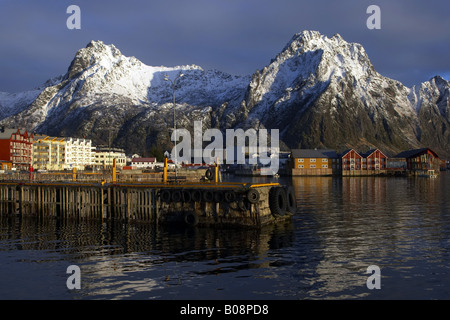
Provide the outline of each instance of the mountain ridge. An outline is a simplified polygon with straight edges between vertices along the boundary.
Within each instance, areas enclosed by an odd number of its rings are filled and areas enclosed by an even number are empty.
[[[363,148],[378,147],[391,154],[410,148],[428,146],[446,157],[450,157],[450,113],[449,94],[450,82],[438,76],[410,88],[397,81],[380,75],[375,69],[362,45],[346,42],[338,33],[329,38],[316,31],[304,31],[295,35],[269,64],[249,76],[235,76],[216,70],[205,71],[199,66],[154,67],[146,65],[134,57],[126,57],[113,45],[106,45],[101,41],[91,41],[85,48],[79,49],[65,74],[50,80],[39,89],[19,94],[16,100],[10,94],[0,93],[0,125],[25,128],[45,134],[64,136],[71,135],[91,138],[97,144],[106,144],[106,137],[112,137],[113,145],[126,148],[129,153],[148,153],[152,146],[167,150],[171,145],[168,129],[173,127],[172,89],[164,78],[167,74],[173,80],[180,72],[185,75],[176,82],[176,101],[177,127],[191,129],[194,120],[202,120],[205,127],[216,127],[222,129],[241,127],[280,129],[281,145],[286,148],[310,148],[323,147],[342,150],[348,147]]]

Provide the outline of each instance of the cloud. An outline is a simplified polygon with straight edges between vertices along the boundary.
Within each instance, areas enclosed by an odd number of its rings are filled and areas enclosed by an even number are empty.
[[[28,0],[18,1],[5,0],[0,5],[0,91],[12,92],[26,90],[38,86],[50,78],[65,72],[77,50],[83,47],[91,40],[101,40],[107,43],[112,43],[128,56],[135,56],[148,65],[166,65],[197,64],[206,69],[217,69],[234,74],[250,74],[266,65],[278,54],[293,35],[304,30],[316,30],[328,36],[338,33],[347,41],[360,43],[364,46],[376,69],[382,74],[404,82],[408,86],[427,80],[431,74],[447,73],[450,68],[448,57],[450,52],[450,19],[446,18],[450,10],[450,4],[444,0],[430,0],[425,2],[417,0],[377,1],[381,9],[382,30],[370,30],[366,28],[367,8],[373,1],[359,0],[338,1],[326,0],[307,1],[291,0],[203,0],[125,1],[111,0],[107,2],[82,0],[75,3],[81,7],[82,30],[70,30],[66,28],[67,8],[72,2],[59,0],[41,1]]]

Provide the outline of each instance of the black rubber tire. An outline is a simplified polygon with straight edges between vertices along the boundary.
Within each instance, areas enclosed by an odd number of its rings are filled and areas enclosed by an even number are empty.
[[[170,203],[171,199],[171,195],[170,190],[166,189],[164,189],[160,191],[160,197],[161,201],[165,202],[166,203]]]
[[[191,211],[187,211],[189,212],[184,213],[183,219],[184,223],[188,226],[193,227],[197,225],[199,220],[198,221],[198,217],[196,213]]]
[[[213,168],[209,168],[206,170],[205,177],[209,180],[213,180],[215,175],[215,170]]]
[[[171,198],[172,202],[177,203],[177,202],[181,202],[182,200],[182,194],[180,190],[173,190],[171,193]]]
[[[286,190],[287,204],[287,208],[286,210],[292,214],[295,214],[297,209],[296,199],[295,195],[295,191],[293,187],[292,186],[288,186],[285,190]]]
[[[237,197],[236,198],[236,193],[234,191],[228,190],[229,191],[225,191],[224,196],[224,200],[228,203],[234,202],[235,201]]]
[[[286,212],[287,208],[287,198],[285,189],[281,187],[274,187],[270,190],[269,195],[269,206],[271,210],[271,213],[275,216],[284,216]]]
[[[188,190],[182,190],[182,201],[186,203],[190,203],[192,200],[192,196],[190,191]]]
[[[258,202],[260,198],[260,194],[258,190],[252,188],[247,191],[247,198],[250,203],[254,204]]]
[[[212,202],[214,199],[214,193],[210,190],[203,190],[202,194],[202,198],[204,202]]]
[[[222,191],[215,191],[214,194],[214,200],[216,203],[220,203],[224,201],[224,195]]]
[[[200,190],[196,189],[195,189],[191,191],[191,200],[194,202],[200,202],[202,199],[202,192]]]

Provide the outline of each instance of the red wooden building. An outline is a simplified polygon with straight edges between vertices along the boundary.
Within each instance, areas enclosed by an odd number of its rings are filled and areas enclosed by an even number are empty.
[[[8,129],[0,126],[0,160],[8,161],[12,163],[12,167],[18,170],[29,170],[32,164],[32,154],[33,134],[21,129]]]
[[[440,163],[439,156],[432,150],[428,148],[422,148],[420,149],[410,150],[402,152],[394,157],[397,158],[401,158],[405,159],[406,163],[406,169],[413,172],[418,172],[422,171],[423,172],[433,170],[437,173],[439,173],[440,167]]]
[[[362,161],[363,157],[357,152],[353,149],[351,149],[344,151],[341,155],[341,167],[343,171],[354,170],[361,170],[362,168]]]
[[[362,170],[386,170],[387,168],[387,161],[388,157],[382,152],[378,149],[372,149],[367,152],[360,155],[363,157],[362,162]]]

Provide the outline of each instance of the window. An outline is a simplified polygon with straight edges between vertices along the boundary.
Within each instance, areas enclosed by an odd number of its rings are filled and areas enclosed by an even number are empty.
[[[298,162],[303,163],[304,161],[304,159],[298,159]]]
[[[324,164],[323,163],[322,168],[328,168],[328,165]]]
[[[323,163],[327,163],[328,161],[328,159],[324,158],[322,160]]]
[[[309,160],[311,161],[310,162],[314,163],[317,161],[315,160],[317,159],[313,158]]]
[[[316,168],[316,165],[312,164],[314,165],[310,165],[310,168]]]

